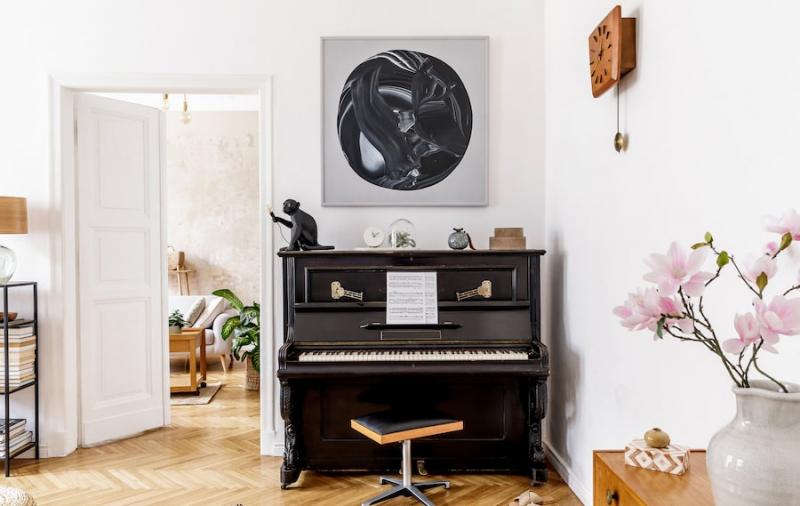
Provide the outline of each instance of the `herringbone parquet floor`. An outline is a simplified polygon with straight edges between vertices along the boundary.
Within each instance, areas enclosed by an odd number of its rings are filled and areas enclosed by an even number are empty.
[[[82,506],[108,505],[299,506],[348,506],[379,493],[376,475],[328,476],[305,472],[297,484],[287,490],[281,490],[278,482],[279,458],[259,456],[259,394],[243,390],[244,367],[238,363],[236,368],[222,378],[225,385],[209,406],[173,406],[171,427],[157,430],[129,439],[89,449],[80,449],[67,457],[14,463],[12,478],[0,480],[0,485],[20,487],[30,492],[39,505]],[[506,505],[514,497],[527,489],[527,479],[521,476],[489,475],[451,475],[452,489],[431,491],[430,497],[438,505]],[[548,499],[548,503],[569,506],[581,504],[554,472],[549,484],[536,490]],[[211,382],[223,376],[216,362],[208,375]],[[384,503],[391,506],[416,504],[407,499],[401,498]]]

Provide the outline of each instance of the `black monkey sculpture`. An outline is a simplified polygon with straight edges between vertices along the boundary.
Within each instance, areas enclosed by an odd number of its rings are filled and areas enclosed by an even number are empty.
[[[270,208],[270,215],[274,223],[279,223],[290,229],[291,235],[288,246],[281,248],[281,251],[288,251],[331,250],[335,246],[323,245],[318,244],[317,229],[317,225],[315,219],[310,215],[300,209],[300,203],[292,199],[286,199],[283,204],[283,212],[291,218],[291,221],[285,219],[280,217],[276,217]]]

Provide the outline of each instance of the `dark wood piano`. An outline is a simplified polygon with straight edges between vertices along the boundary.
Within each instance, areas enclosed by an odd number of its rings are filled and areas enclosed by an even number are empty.
[[[431,408],[464,420],[464,430],[414,442],[415,465],[432,473],[485,472],[514,472],[530,474],[534,483],[547,481],[541,427],[547,401],[548,353],[540,338],[540,259],[545,251],[465,251],[379,250],[351,251],[283,252],[284,342],[279,351],[278,377],[281,390],[281,412],[285,426],[285,450],[280,479],[284,488],[297,480],[304,468],[325,472],[362,471],[393,473],[400,468],[400,453],[395,447],[377,445],[351,430],[349,420],[364,414],[389,408]],[[386,325],[386,271],[433,271],[437,272],[438,325]]]

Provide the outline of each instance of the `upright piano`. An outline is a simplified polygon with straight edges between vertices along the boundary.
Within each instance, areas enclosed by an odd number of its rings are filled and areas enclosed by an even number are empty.
[[[394,448],[377,445],[350,429],[350,419],[384,409],[434,409],[463,420],[465,430],[415,441],[414,460],[417,468],[431,473],[492,472],[526,473],[536,484],[547,480],[542,440],[542,421],[547,401],[548,353],[541,341],[540,306],[540,250],[510,251],[428,251],[418,250],[282,252],[284,342],[279,351],[280,406],[285,429],[285,450],[280,482],[284,488],[296,481],[303,469],[325,472],[396,472],[400,466],[400,453]],[[436,271],[438,302],[438,324],[386,325],[387,272]]]

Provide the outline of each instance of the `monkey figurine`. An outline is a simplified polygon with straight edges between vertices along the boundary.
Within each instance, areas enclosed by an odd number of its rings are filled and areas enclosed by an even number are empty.
[[[285,219],[280,217],[276,217],[271,208],[269,212],[273,222],[282,224],[291,230],[291,235],[288,246],[281,248],[281,251],[290,251],[329,250],[334,249],[334,246],[322,245],[318,244],[317,229],[317,225],[315,219],[310,215],[300,209],[300,203],[292,199],[286,199],[283,204],[283,212],[291,218],[291,221]]]

